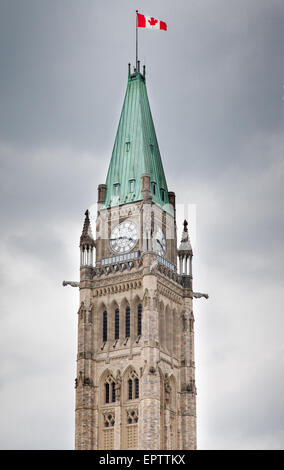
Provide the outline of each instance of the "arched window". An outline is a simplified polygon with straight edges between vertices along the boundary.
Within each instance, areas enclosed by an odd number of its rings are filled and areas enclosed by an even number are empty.
[[[115,340],[118,340],[119,338],[119,311],[118,307],[115,311]]]
[[[105,403],[109,403],[109,383],[106,383],[105,386]]]
[[[106,342],[107,340],[107,313],[105,310],[103,313],[103,341]]]
[[[132,392],[133,392],[132,387],[133,389],[133,383],[132,379],[129,379],[128,382],[128,399],[131,400],[133,399]]]
[[[134,381],[135,391],[135,398],[139,398],[139,379],[137,378],[136,377]]]
[[[139,398],[139,380],[137,374],[136,375],[135,371],[132,371],[129,377],[128,384],[128,400],[131,400]]]
[[[138,305],[137,316],[137,335],[140,336],[141,336],[142,332],[142,304],[140,304]]]
[[[130,336],[130,307],[128,306],[126,307],[125,316],[125,334],[126,338],[129,338]]]
[[[108,375],[105,381],[105,401],[106,405],[108,403],[115,402],[116,400],[115,386],[115,382],[112,376],[113,375]]]

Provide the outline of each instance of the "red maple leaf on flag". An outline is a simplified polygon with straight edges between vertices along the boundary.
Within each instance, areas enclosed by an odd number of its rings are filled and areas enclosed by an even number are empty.
[[[155,24],[159,21],[154,18],[152,16],[150,20],[148,18],[148,21],[151,26],[155,26]]]

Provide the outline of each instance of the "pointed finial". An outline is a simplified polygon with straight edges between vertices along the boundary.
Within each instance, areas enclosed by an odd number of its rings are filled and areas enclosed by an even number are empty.
[[[94,245],[93,235],[92,234],[90,220],[89,215],[89,211],[88,208],[85,212],[85,218],[82,233],[80,239],[80,244],[87,243]]]
[[[128,76],[132,75],[131,74],[131,65],[132,64],[128,63]]]
[[[178,252],[181,254],[183,253],[192,254],[192,250],[188,234],[188,227],[187,229],[188,223],[186,219],[185,219],[183,223],[184,227],[182,235],[181,241]]]

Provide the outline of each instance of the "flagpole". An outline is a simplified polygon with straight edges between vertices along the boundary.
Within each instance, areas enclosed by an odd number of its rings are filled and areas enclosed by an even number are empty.
[[[136,10],[136,73],[138,70],[138,10]]]

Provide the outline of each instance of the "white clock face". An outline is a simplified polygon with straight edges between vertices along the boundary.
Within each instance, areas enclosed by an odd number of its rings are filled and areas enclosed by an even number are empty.
[[[166,240],[163,232],[160,226],[157,226],[157,228],[154,237],[154,248],[157,253],[161,256],[164,256],[166,252]]]
[[[135,246],[138,240],[138,231],[136,225],[130,220],[126,220],[119,224],[112,230],[110,238],[110,246],[112,250],[117,253],[123,254],[128,252],[132,250]]]

